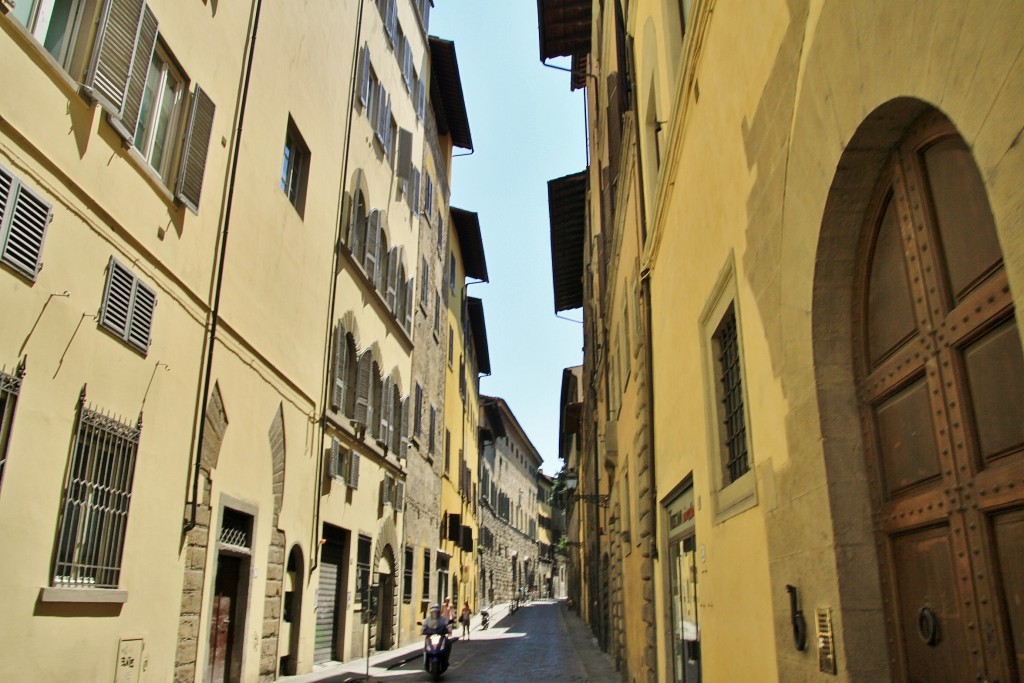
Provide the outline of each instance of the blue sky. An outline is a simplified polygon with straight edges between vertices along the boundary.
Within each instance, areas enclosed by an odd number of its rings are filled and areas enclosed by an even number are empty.
[[[584,97],[569,90],[569,74],[544,67],[539,60],[536,1],[530,0],[435,0],[429,33],[455,42],[475,150],[473,155],[454,159],[451,205],[480,213],[490,283],[470,286],[469,294],[483,299],[493,375],[481,379],[482,393],[504,397],[545,460],[544,471],[554,474],[560,467],[557,451],[558,405],[562,369],[582,361],[582,325],[554,316],[546,181],[584,169],[586,162]],[[581,311],[570,311],[566,316],[579,321]]]

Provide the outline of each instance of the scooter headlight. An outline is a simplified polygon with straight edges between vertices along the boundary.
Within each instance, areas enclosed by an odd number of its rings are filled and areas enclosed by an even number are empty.
[[[432,634],[428,636],[428,641],[432,648],[436,648],[440,647],[442,640],[442,636],[439,634]]]

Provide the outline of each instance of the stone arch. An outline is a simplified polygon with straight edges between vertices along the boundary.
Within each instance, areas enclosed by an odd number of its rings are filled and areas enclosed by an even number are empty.
[[[400,395],[405,395],[402,389],[403,385],[401,372],[398,366],[394,365],[388,374],[389,374],[395,387],[397,388]]]
[[[359,341],[360,337],[358,320],[355,314],[352,310],[347,310],[340,318],[341,322],[345,328],[346,332],[351,334],[355,342],[357,353],[362,351],[362,349]]]
[[[378,525],[377,533],[374,545],[374,553],[371,565],[373,567],[377,567],[387,548],[391,549],[391,558],[392,568],[395,568],[394,559],[394,549],[399,547],[397,532],[393,517],[392,515],[387,515],[382,519]]]
[[[353,171],[350,178],[348,195],[354,197],[357,190],[361,192],[368,206],[372,204],[369,189],[369,184],[365,173],[361,167],[357,167]]]
[[[891,152],[912,122],[931,106],[918,99],[902,96],[877,107],[858,127],[840,159],[825,204],[817,248],[811,316],[813,359],[824,465],[831,518],[839,598],[846,624],[842,631],[846,661],[851,672],[888,672],[888,654],[878,559],[858,400],[855,392],[853,311],[856,288],[856,255],[863,236],[866,213],[880,173]]]
[[[268,432],[270,447],[272,471],[272,485],[274,501],[273,515],[274,527],[278,527],[278,521],[283,499],[285,476],[285,429],[283,411],[283,403],[280,402]]]
[[[393,515],[388,515],[378,524],[378,530],[374,545],[375,549],[371,568],[379,574],[378,589],[380,591],[379,606],[380,611],[377,618],[375,640],[377,649],[383,650],[392,648],[396,641],[395,630],[398,620],[399,601],[397,597],[398,583],[398,566],[396,549],[399,545]]]

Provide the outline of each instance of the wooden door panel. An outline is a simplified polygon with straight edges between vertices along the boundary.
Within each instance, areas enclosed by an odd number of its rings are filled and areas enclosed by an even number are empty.
[[[963,362],[970,394],[980,453],[983,459],[988,460],[1024,448],[1024,359],[1015,319],[1011,317],[963,350]]]
[[[210,666],[208,680],[212,683],[222,683],[226,680],[227,662],[232,604],[230,596],[215,595],[213,601],[213,611],[211,621],[210,644]]]
[[[884,211],[871,263],[868,287],[868,321],[867,338],[870,362],[873,368],[896,347],[916,333],[915,315],[904,258],[900,225],[894,201],[889,201]]]
[[[931,415],[927,381],[922,377],[877,406],[875,410],[879,453],[884,473],[887,498],[891,499],[895,494],[940,475],[938,451]]]
[[[949,527],[941,526],[901,535],[893,539],[893,547],[898,611],[908,679],[911,683],[933,683],[937,681],[965,681],[969,679],[966,669],[968,650],[964,632],[963,618],[959,609],[961,599],[958,592]],[[921,610],[929,611],[934,617],[935,632],[928,643],[927,617]]]
[[[1024,507],[998,514],[991,518],[997,558],[1002,580],[1003,595],[1002,600],[1010,627],[1010,639],[1014,652],[1014,660],[1017,676],[1024,675]]]

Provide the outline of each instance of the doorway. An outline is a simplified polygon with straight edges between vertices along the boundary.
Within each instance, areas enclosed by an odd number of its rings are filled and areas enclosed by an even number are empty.
[[[692,486],[688,486],[665,506],[668,519],[671,627],[671,639],[674,683],[697,683],[701,680],[700,635],[697,602],[697,548],[695,530],[694,496]]]
[[[394,635],[395,595],[397,583],[396,578],[394,555],[390,545],[385,547],[378,563],[377,572],[378,581],[376,586],[370,590],[377,590],[376,641],[375,646],[377,650],[388,650],[392,648],[394,643]]]
[[[286,570],[283,603],[281,642],[287,643],[287,651],[281,657],[281,672],[285,675],[295,675],[298,671],[298,664],[304,576],[302,554],[301,548],[296,544],[290,552]]]
[[[342,661],[344,654],[342,641],[345,631],[347,608],[347,594],[344,587],[348,585],[347,568],[347,559],[349,552],[349,532],[325,523],[320,553],[319,580],[317,586],[316,609],[316,625],[314,649],[314,663],[322,663],[333,660]]]
[[[1024,671],[1024,612],[1006,607],[1024,601],[1024,488],[1011,485],[1024,475],[1024,357],[1001,251],[984,183],[968,146],[945,117],[933,110],[918,119],[895,148],[878,181],[865,225],[854,317],[856,386],[865,438],[864,459],[870,483],[894,678],[901,680],[1017,680]]]
[[[230,683],[240,680],[242,653],[241,636],[244,630],[246,589],[242,584],[248,573],[249,558],[221,552],[218,556],[213,599],[210,619],[209,656],[206,677],[207,683]]]

